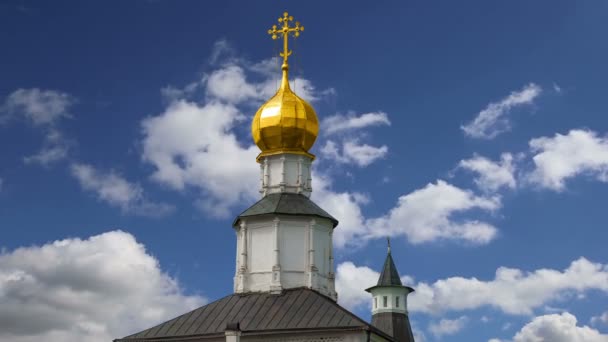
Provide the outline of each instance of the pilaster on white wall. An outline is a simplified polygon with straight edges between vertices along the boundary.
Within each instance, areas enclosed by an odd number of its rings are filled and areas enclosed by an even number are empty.
[[[261,180],[261,186],[260,193],[264,196],[273,193],[295,193],[302,194],[309,197],[312,191],[311,180],[311,167],[312,159],[306,156],[297,154],[286,153],[263,157],[260,164]]]
[[[275,293],[279,292],[283,289],[281,282],[281,264],[280,259],[281,243],[280,238],[281,234],[279,226],[281,220],[276,216],[273,221],[273,238],[274,250],[273,257],[274,261],[272,269],[272,278],[270,291]]]
[[[241,331],[237,330],[228,330],[228,328],[225,332],[225,341],[228,342],[240,342],[241,335]]]
[[[245,287],[247,268],[248,260],[247,251],[248,245],[247,240],[248,242],[247,226],[245,221],[241,221],[240,224],[236,230],[237,238],[237,261],[235,278],[234,283],[234,291],[238,293],[239,292],[243,292]]]
[[[237,245],[241,250],[241,256],[237,265],[237,273],[235,277],[235,292],[239,293],[254,292],[279,292],[283,289],[306,287],[316,290],[329,297],[336,299],[334,274],[333,269],[333,254],[331,240],[333,224],[329,219],[292,216],[269,215],[259,217],[243,219],[240,225],[236,227],[238,239]]]

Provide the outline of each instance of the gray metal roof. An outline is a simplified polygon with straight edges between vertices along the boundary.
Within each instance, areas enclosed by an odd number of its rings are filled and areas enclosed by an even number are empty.
[[[269,214],[295,215],[314,216],[329,219],[335,228],[339,221],[322,209],[307,197],[303,195],[294,193],[275,193],[267,195],[240,214],[233,223],[233,227],[237,225],[239,220],[243,218]]]
[[[243,333],[268,332],[289,332],[305,330],[369,330],[384,337],[390,337],[348,311],[329,298],[307,288],[298,288],[284,291],[280,294],[261,293],[233,294],[199,308],[151,328],[115,341],[133,342],[138,341],[180,341],[201,336],[223,335],[228,323],[239,323],[240,329]]]

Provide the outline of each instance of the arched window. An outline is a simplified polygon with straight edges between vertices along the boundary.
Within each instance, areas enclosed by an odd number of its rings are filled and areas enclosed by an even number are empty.
[[[396,296],[396,302],[395,302],[397,309],[400,305],[400,297],[398,296]]]
[[[377,309],[377,297],[374,297],[374,309]]]
[[[388,297],[387,296],[383,296],[383,307],[387,307],[388,299]]]

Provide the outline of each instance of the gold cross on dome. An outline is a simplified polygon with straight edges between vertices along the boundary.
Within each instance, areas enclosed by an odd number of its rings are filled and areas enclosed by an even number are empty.
[[[280,34],[283,39],[283,50],[280,54],[283,58],[283,66],[286,67],[288,58],[292,53],[292,51],[288,49],[288,38],[290,33],[293,33],[294,38],[299,36],[300,32],[304,30],[304,27],[300,25],[300,23],[296,21],[294,26],[290,28],[289,23],[295,19],[286,12],[284,12],[283,17],[279,18],[278,21],[283,27],[277,27],[277,25],[273,25],[271,29],[267,31],[271,36],[273,40],[278,39]]]

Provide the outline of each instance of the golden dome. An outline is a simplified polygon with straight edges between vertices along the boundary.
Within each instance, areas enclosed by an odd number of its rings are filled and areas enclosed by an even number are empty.
[[[295,38],[305,29],[297,21],[293,27],[288,24],[294,19],[286,11],[278,21],[282,26],[273,25],[268,32],[273,40],[282,37],[283,41],[283,51],[279,55],[283,57],[282,72],[282,80],[280,88],[274,96],[258,109],[253,119],[252,126],[252,135],[255,143],[262,151],[257,158],[259,162],[261,157],[282,153],[291,153],[305,155],[313,159],[315,156],[307,152],[313,145],[318,134],[319,126],[315,111],[309,103],[299,97],[290,89],[288,77],[288,57],[293,53],[288,48],[288,38],[290,34]]]
[[[283,64],[283,76],[280,88],[274,96],[258,109],[253,119],[252,126],[252,135],[255,143],[262,151],[257,159],[266,156],[286,152],[306,155],[314,159],[314,155],[307,152],[313,145],[318,134],[319,126],[316,114],[312,106],[293,92],[290,88],[288,78],[288,66]]]

